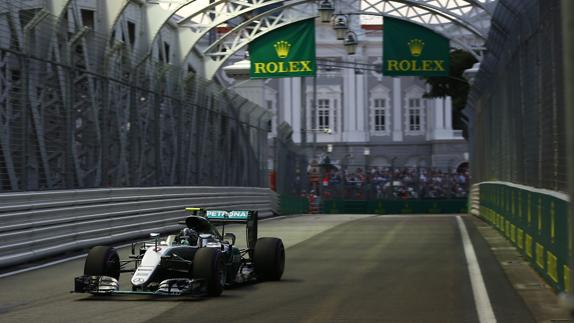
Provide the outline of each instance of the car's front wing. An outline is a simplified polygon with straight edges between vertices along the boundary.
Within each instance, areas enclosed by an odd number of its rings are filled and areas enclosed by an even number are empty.
[[[74,293],[90,293],[96,295],[124,295],[128,294],[135,295],[175,296],[189,295],[190,296],[202,296],[207,295],[207,287],[205,281],[201,279],[176,278],[163,280],[156,291],[136,291],[120,290],[119,282],[116,278],[105,276],[89,276],[85,275],[74,278]]]

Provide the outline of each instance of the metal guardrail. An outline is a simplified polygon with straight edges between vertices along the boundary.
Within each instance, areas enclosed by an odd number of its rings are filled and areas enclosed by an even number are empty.
[[[150,232],[168,232],[176,230],[182,226],[176,223],[185,216],[184,207],[196,206],[208,208],[241,209],[258,210],[260,218],[269,217],[278,211],[278,199],[276,194],[265,188],[231,187],[154,187],[152,188],[122,188],[11,193],[0,194],[0,267],[11,266],[101,244],[108,244],[146,236]]]

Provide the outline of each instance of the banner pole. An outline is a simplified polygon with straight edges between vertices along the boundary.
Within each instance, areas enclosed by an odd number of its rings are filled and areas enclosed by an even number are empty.
[[[313,160],[314,159],[316,154],[317,134],[318,129],[319,129],[317,113],[317,75],[313,76],[313,95],[312,116],[312,120],[316,120],[312,126],[313,132],[312,155]]]
[[[301,88],[300,93],[301,98],[300,102],[301,110],[300,124],[301,136],[301,147],[303,151],[304,155],[306,155],[307,143],[307,134],[306,136],[307,128],[307,123],[306,95],[306,90],[305,92],[306,84],[306,77],[300,77]]]

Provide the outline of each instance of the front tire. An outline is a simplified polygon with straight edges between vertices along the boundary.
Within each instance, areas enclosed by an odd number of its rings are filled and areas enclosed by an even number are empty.
[[[220,250],[213,248],[199,248],[195,255],[193,262],[193,277],[199,279],[204,279],[207,284],[207,292],[209,296],[216,297],[221,295],[224,283],[221,281],[225,278],[224,271],[223,260]]]
[[[97,246],[92,248],[89,252],[85,262],[84,271],[84,275],[93,276],[105,276],[112,277],[119,280],[120,272],[120,261],[119,257],[117,253],[113,248],[104,246]]]
[[[284,271],[285,261],[285,253],[284,246],[281,240],[277,238],[259,238],[256,242],[254,250],[254,259],[255,271],[258,279],[262,281],[276,281],[280,280]]]

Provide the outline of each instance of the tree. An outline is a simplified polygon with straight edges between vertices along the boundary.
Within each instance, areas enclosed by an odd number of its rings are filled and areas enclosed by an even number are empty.
[[[455,50],[450,53],[450,69],[449,76],[443,77],[425,77],[426,83],[430,85],[430,91],[425,94],[425,97],[432,97],[430,98],[452,96],[453,108],[453,128],[462,130],[466,139],[468,136],[466,126],[463,120],[464,117],[462,111],[465,107],[470,87],[468,83],[463,77],[463,72],[467,69],[471,68],[477,61],[470,53],[462,50]]]

